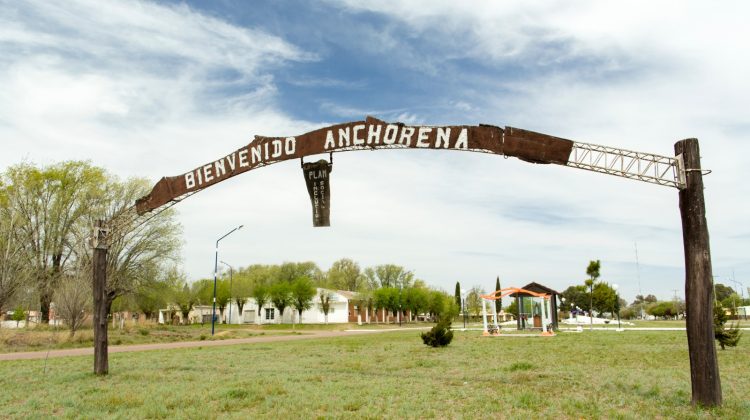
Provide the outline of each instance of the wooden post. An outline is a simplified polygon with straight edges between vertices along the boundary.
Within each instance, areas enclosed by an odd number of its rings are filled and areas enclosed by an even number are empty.
[[[104,375],[108,374],[108,341],[107,320],[108,310],[106,289],[107,248],[105,224],[103,220],[98,220],[95,225],[94,230],[94,234],[95,240],[94,244],[92,265],[93,271],[93,290],[94,310],[93,314],[94,334],[94,371],[96,375]]]
[[[682,221],[686,279],[685,288],[687,311],[687,333],[691,371],[692,395],[692,403],[704,406],[717,406],[722,404],[721,387],[715,343],[713,321],[713,282],[707,222],[705,216],[705,208],[698,139],[686,139],[675,143],[675,155],[681,155],[684,164],[686,187],[679,192],[679,204]]]

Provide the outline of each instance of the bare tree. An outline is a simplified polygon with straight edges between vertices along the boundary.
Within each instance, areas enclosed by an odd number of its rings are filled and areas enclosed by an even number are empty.
[[[60,282],[54,295],[55,313],[65,320],[70,332],[70,337],[73,337],[77,329],[81,327],[88,316],[91,306],[92,297],[91,286],[89,279],[90,268],[82,267],[73,276],[65,276]]]
[[[319,296],[321,308],[324,314],[325,324],[328,324],[328,316],[331,306],[331,294],[325,291],[321,291]]]
[[[23,283],[27,279],[28,271],[24,262],[22,253],[23,249],[17,242],[14,233],[14,229],[15,215],[11,214],[8,208],[3,206],[2,197],[0,195],[0,314],[4,311]]]

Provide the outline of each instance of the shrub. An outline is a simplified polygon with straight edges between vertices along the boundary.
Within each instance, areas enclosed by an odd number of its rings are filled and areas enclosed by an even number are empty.
[[[436,347],[445,347],[452,341],[453,333],[451,330],[451,321],[448,319],[443,319],[429,331],[421,334],[421,337],[425,345]]]
[[[150,330],[146,328],[141,328],[140,330],[139,328],[139,333],[144,336],[148,336],[150,334]]]
[[[727,329],[724,324],[727,322],[728,318],[723,307],[717,302],[714,307],[714,330],[715,338],[719,343],[723,351],[727,347],[736,347],[742,335],[737,325],[732,325]]]

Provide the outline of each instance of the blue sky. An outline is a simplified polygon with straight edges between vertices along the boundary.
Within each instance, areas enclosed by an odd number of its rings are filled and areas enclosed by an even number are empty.
[[[79,0],[61,3],[0,1],[0,168],[25,160],[40,163],[68,159],[89,159],[123,177],[177,175],[238,148],[255,135],[296,135],[328,124],[363,119],[365,115],[416,124],[477,124],[510,125],[586,142],[671,156],[675,141],[688,137],[700,138],[704,167],[714,170],[705,180],[714,273],[725,284],[730,276],[750,287],[748,192],[746,169],[750,60],[745,2],[726,2],[719,9],[709,2],[503,2],[397,1],[363,2],[331,0],[314,3],[283,1],[123,2]],[[538,166],[493,156],[430,151],[383,151],[338,154],[332,175],[332,228],[313,229],[304,185],[297,163],[278,164],[226,181],[187,200],[178,207],[186,235],[182,267],[192,279],[212,275],[214,240],[239,223],[247,227],[221,243],[222,260],[238,265],[312,259],[325,269],[338,258],[350,256],[365,266],[387,263],[402,264],[433,285],[451,290],[456,281],[491,289],[498,274],[507,286],[535,281],[560,289],[582,281],[589,259],[602,259],[602,280],[618,284],[628,300],[641,290],[667,299],[685,292],[677,190],[561,167]],[[634,263],[637,242],[641,274]]]

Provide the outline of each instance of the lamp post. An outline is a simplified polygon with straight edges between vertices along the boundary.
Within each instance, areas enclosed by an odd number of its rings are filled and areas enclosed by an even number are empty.
[[[212,318],[212,337],[215,332],[215,321],[216,299],[217,273],[218,269],[218,247],[220,241],[228,236],[232,233],[242,228],[243,224],[238,226],[216,240],[215,251],[215,259],[214,276],[213,295]]]
[[[560,306],[560,310],[562,313],[562,307],[563,309],[566,300],[565,297],[560,296],[561,305]]]
[[[618,331],[622,331],[620,318],[619,309],[619,296],[618,291],[617,293],[619,287],[617,284],[613,284],[612,287],[615,292],[615,299],[616,297],[615,306],[614,310],[615,309],[617,313],[618,327]]]
[[[231,302],[232,296],[232,285],[233,271],[233,267],[229,264],[223,261],[219,262],[229,267],[230,271],[230,291],[229,312],[229,319],[228,323],[232,325],[232,300]]]

